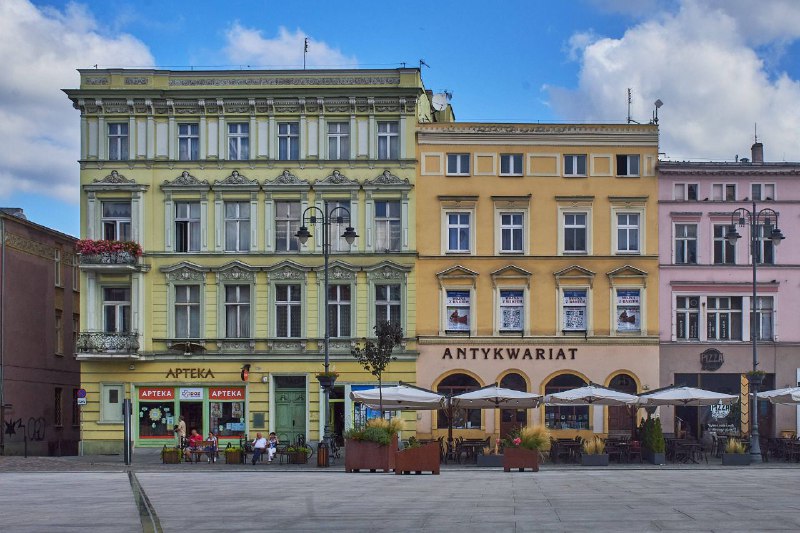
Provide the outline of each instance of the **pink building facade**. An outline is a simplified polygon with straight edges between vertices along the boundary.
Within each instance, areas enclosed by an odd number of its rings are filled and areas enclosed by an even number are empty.
[[[741,401],[730,408],[719,406],[700,408],[682,407],[661,410],[665,431],[687,430],[698,437],[704,426],[721,433],[748,433],[750,424],[746,372],[752,370],[751,315],[753,292],[749,225],[736,228],[741,237],[734,246],[726,242],[725,237],[731,227],[733,211],[741,207],[751,210],[755,199],[757,212],[767,207],[778,213],[777,224],[786,238],[780,246],[762,237],[765,228],[760,228],[757,250],[757,285],[755,330],[760,370],[768,373],[760,390],[797,385],[800,379],[800,233],[796,228],[800,227],[800,163],[763,163],[763,146],[757,142],[752,149],[753,158],[731,163],[660,162],[659,167],[660,286],[659,290],[660,342],[660,385],[688,385],[742,396]],[[800,427],[798,408],[791,406],[774,406],[759,402],[759,428],[761,436],[772,437],[787,431],[797,432]]]

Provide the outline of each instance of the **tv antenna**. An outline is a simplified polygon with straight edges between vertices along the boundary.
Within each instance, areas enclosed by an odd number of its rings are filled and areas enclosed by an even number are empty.
[[[306,57],[308,52],[309,44],[309,39],[306,37],[304,40],[304,51],[303,62],[304,60],[303,66],[304,71],[306,68]]]
[[[424,60],[425,59],[419,59],[419,69],[422,70],[422,66],[426,66],[426,67],[430,68],[430,65],[427,64]]]
[[[631,118],[631,110],[632,96],[632,92],[631,88],[627,88],[627,122],[628,124],[633,123],[639,124],[639,122]]]

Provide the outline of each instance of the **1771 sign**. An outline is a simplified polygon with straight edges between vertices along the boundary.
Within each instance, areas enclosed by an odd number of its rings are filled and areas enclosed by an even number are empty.
[[[442,359],[503,360],[575,360],[578,348],[539,348],[483,347],[456,347],[454,350],[448,347],[443,352]]]

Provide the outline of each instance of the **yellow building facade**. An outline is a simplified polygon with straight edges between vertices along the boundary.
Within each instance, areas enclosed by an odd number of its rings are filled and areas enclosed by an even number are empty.
[[[543,394],[574,388],[590,382],[633,393],[659,386],[658,357],[657,125],[492,124],[421,124],[417,138],[420,175],[417,184],[418,294],[417,331],[419,336],[418,385],[449,394],[492,384]],[[456,437],[504,436],[519,425],[544,424],[558,436],[629,431],[634,420],[626,408],[548,406],[526,411],[457,411],[452,418]],[[423,437],[447,435],[448,420],[445,412],[420,413],[416,431]]]
[[[179,71],[103,69],[80,71],[80,88],[65,91],[81,117],[81,282],[83,290],[78,356],[82,363],[82,385],[88,393],[81,421],[83,453],[118,451],[123,441],[122,399],[130,398],[133,404],[133,438],[137,446],[161,446],[174,441],[173,427],[181,416],[201,433],[218,432],[223,444],[258,431],[276,431],[281,439],[318,441],[327,418],[337,436],[368,414],[349,400],[350,389],[375,386],[375,380],[356,363],[349,351],[362,338],[372,336],[376,320],[399,320],[406,338],[384,376],[384,382],[415,381],[417,351],[416,192],[418,172],[414,138],[418,123],[432,121],[432,112],[417,69],[330,71]],[[331,368],[339,374],[327,414],[320,408],[323,392],[314,375],[323,369],[324,310],[322,224],[309,219],[327,208],[332,217],[328,302]],[[304,246],[293,236],[303,224],[313,235]],[[140,244],[143,254],[138,258],[135,247],[113,248],[109,240]],[[351,224],[359,236],[351,246],[340,235]]]

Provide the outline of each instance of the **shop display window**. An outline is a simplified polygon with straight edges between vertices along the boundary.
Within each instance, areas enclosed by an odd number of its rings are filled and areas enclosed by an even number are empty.
[[[244,434],[245,428],[244,402],[210,402],[209,406],[210,428],[220,437],[238,437]]]
[[[590,429],[589,416],[589,406],[575,405],[577,406],[545,406],[545,426],[550,429]],[[551,394],[585,386],[588,384],[578,376],[571,374],[563,374],[553,378],[545,387],[545,394]]]
[[[174,438],[173,428],[177,421],[174,412],[175,407],[173,401],[168,402],[140,402],[138,407],[139,429],[139,438]]]

